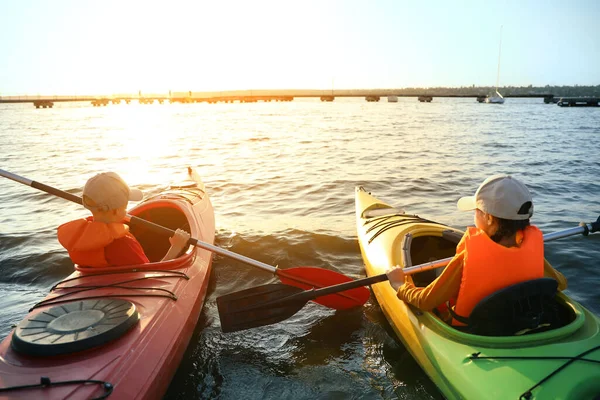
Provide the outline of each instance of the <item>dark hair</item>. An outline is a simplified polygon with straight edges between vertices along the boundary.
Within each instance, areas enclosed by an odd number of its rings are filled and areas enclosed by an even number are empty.
[[[524,229],[531,224],[529,219],[521,220],[512,220],[495,217],[498,223],[498,230],[490,237],[494,242],[499,243],[503,238],[512,236],[518,231]],[[532,205],[531,201],[524,203],[519,212],[520,215],[522,210],[529,210]]]

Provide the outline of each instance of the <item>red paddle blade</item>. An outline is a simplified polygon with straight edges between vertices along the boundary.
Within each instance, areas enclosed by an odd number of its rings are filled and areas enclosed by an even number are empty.
[[[334,271],[315,267],[296,267],[287,269],[279,269],[275,272],[279,277],[282,283],[304,289],[320,288],[339,284],[352,281],[353,279],[347,276]],[[327,307],[339,310],[360,306],[366,303],[370,296],[370,290],[365,287],[361,287],[327,295],[313,299],[312,301]]]

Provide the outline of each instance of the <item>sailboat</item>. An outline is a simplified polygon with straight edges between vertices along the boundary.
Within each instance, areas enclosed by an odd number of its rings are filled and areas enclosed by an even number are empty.
[[[505,100],[503,96],[499,93],[498,88],[499,83],[500,67],[501,52],[502,32],[502,27],[501,25],[500,36],[499,52],[498,61],[497,82],[496,83],[496,91],[495,95],[489,96],[485,99],[485,103],[496,104],[503,104]]]

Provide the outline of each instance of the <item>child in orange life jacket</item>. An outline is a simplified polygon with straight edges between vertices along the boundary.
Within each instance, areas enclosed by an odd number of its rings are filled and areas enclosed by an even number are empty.
[[[474,222],[476,226],[468,228],[457,247],[456,254],[439,277],[426,287],[416,287],[411,283],[405,282],[405,276],[402,269],[397,266],[387,272],[390,284],[397,292],[398,298],[424,311],[429,311],[448,302],[455,302],[454,310],[459,316],[468,317],[475,306],[480,300],[501,289],[520,282],[545,276],[553,278],[558,281],[558,290],[564,290],[568,286],[565,277],[551,266],[544,258],[543,236],[540,230],[530,224],[529,219],[533,213],[533,206],[531,194],[525,185],[516,179],[505,175],[496,175],[488,178],[480,185],[474,196],[464,197],[459,200],[457,206],[462,211],[475,210]],[[452,325],[463,325],[454,319]]]
[[[123,223],[125,217],[128,201],[140,201],[144,197],[139,189],[131,189],[118,174],[111,172],[97,174],[88,180],[83,191],[83,205],[92,212],[92,216],[85,219],[74,220],[58,227],[58,240],[68,251],[73,262],[82,266],[99,267],[140,264],[149,262],[140,244],[129,231],[129,227]],[[175,258],[188,243],[190,236],[187,232],[178,229],[170,240],[171,246],[162,261]]]

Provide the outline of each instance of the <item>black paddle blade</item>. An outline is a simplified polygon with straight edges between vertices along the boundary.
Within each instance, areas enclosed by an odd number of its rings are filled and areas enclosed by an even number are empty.
[[[222,332],[233,332],[271,324],[287,319],[303,308],[310,298],[305,295],[306,291],[300,288],[282,284],[268,284],[217,297],[217,303]]]

